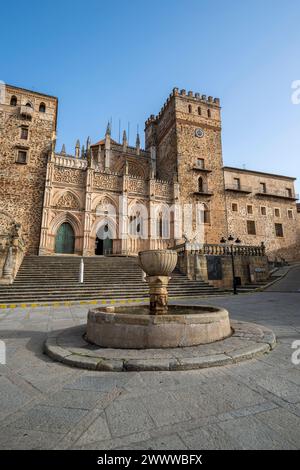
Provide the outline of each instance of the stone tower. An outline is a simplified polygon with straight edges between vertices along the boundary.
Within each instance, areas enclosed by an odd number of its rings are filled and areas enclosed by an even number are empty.
[[[185,204],[203,203],[205,208],[204,218],[205,238],[205,243],[219,243],[221,236],[226,235],[227,230],[225,196],[221,139],[221,124],[220,103],[218,98],[207,97],[198,93],[188,92],[174,88],[160,112],[157,116],[151,115],[146,122],[146,149],[151,151],[155,158],[154,164],[157,178],[165,180],[178,180],[180,191],[178,197],[178,202]]]
[[[26,253],[38,254],[38,250],[40,235],[47,162],[51,146],[55,145],[56,120],[57,116],[57,98],[16,87],[5,85],[0,105],[0,211],[7,213],[17,223],[21,223],[21,230],[25,243]]]

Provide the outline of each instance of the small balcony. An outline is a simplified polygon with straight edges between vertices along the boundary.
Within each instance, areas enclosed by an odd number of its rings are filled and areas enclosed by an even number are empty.
[[[247,186],[241,185],[232,185],[226,184],[225,186],[225,190],[239,193],[249,194],[252,192],[252,188]]]
[[[291,191],[280,191],[267,190],[263,191],[257,191],[256,194],[258,196],[264,197],[279,198],[292,201],[295,201],[299,199],[299,195],[294,193],[291,189]]]
[[[29,106],[20,105],[20,114],[25,117],[31,119],[33,115],[33,108]]]
[[[203,166],[197,165],[196,165],[192,167],[192,170],[204,173],[211,173],[212,171],[212,170]]]
[[[213,194],[213,192],[208,186],[204,185],[201,187],[199,187],[197,191],[194,191],[194,195],[201,196],[212,196]]]

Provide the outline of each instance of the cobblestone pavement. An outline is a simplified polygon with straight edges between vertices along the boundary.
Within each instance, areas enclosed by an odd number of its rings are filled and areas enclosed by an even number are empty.
[[[300,267],[295,267],[286,276],[267,291],[250,294],[202,299],[200,303],[209,303],[223,306],[229,310],[233,319],[255,322],[273,329],[277,336],[278,346],[269,354],[258,359],[237,364],[201,370],[170,372],[99,372],[76,369],[54,362],[41,352],[47,332],[85,323],[88,307],[76,306],[54,308],[14,309],[0,311],[0,337],[6,343],[7,364],[0,367],[0,449],[7,449],[194,449],[300,449],[300,365],[293,365],[291,358],[293,351],[291,345],[294,340],[300,340]],[[189,303],[199,303],[199,299],[189,299]]]

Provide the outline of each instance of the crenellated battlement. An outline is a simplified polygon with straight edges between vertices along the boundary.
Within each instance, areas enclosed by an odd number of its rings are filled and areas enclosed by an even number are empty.
[[[145,124],[146,127],[153,123],[157,123],[159,121],[169,105],[174,98],[182,98],[193,103],[205,104],[205,105],[213,107],[220,107],[220,99],[216,97],[208,96],[204,94],[200,94],[199,92],[188,91],[187,93],[185,89],[180,90],[176,86],[172,91],[163,105],[160,111],[157,115],[152,114],[146,121]]]

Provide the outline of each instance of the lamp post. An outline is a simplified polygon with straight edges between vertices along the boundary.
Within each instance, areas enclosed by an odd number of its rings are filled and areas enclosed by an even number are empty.
[[[237,289],[235,271],[234,257],[233,248],[233,243],[239,244],[241,241],[238,237],[235,241],[234,239],[235,238],[231,235],[230,234],[227,240],[223,237],[221,238],[220,243],[225,244],[228,240],[230,243],[230,251],[232,264],[232,268],[233,286],[233,292],[236,296],[238,294]]]

